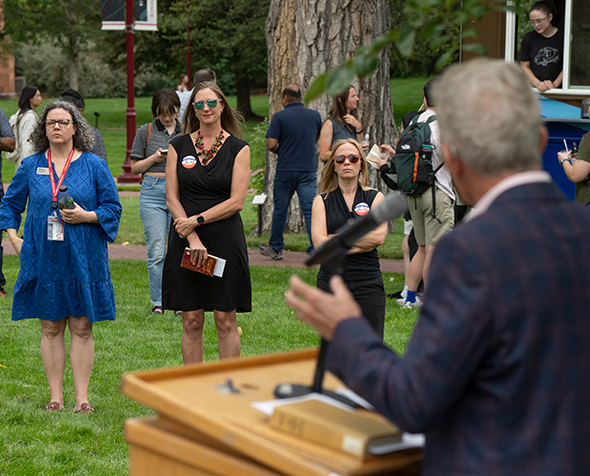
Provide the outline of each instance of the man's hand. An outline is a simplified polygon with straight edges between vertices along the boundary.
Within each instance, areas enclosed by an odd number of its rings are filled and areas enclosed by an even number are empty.
[[[362,313],[360,308],[340,276],[332,276],[329,286],[334,294],[330,294],[308,285],[294,275],[290,278],[291,289],[285,294],[287,304],[295,310],[299,319],[315,328],[327,341],[331,340],[335,329],[340,322],[351,317],[360,317]]]

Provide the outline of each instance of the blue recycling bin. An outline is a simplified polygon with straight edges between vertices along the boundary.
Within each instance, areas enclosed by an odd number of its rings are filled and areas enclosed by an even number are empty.
[[[543,155],[543,169],[550,173],[553,179],[564,193],[573,201],[575,193],[575,184],[568,179],[559,163],[557,159],[557,153],[565,149],[564,140],[566,141],[569,150],[572,148],[574,142],[579,145],[583,135],[590,130],[590,120],[580,118],[581,108],[558,101],[539,96],[541,115],[548,130],[549,134],[549,138],[547,147]]]

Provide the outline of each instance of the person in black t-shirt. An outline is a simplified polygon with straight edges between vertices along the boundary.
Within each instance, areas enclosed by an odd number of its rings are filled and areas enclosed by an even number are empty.
[[[521,42],[520,63],[531,84],[536,87],[539,92],[544,92],[561,86],[563,73],[563,32],[558,29],[555,3],[550,0],[545,0],[534,3],[529,12],[530,24],[535,30],[526,34]]]

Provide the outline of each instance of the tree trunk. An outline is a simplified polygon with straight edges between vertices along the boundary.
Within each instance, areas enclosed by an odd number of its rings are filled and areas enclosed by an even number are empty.
[[[320,0],[272,0],[266,26],[268,57],[269,116],[282,109],[281,94],[283,88],[292,83],[299,84],[304,94],[315,77],[340,65],[352,57],[360,46],[370,44],[378,36],[390,30],[389,0],[334,0],[327,2]],[[389,70],[389,48],[382,53],[380,66],[370,77],[355,80],[353,84],[360,96],[359,115],[364,131],[369,134],[371,144],[393,143],[397,137],[390,95]],[[273,208],[272,187],[276,170],[276,155],[266,151],[265,191],[269,196],[263,210],[263,232],[270,232]],[[305,233],[305,225],[299,206],[298,200],[295,196],[291,203],[286,233]],[[324,95],[307,105],[319,112],[325,121],[332,99]],[[369,166],[369,179],[372,186],[383,191],[388,189],[379,178],[378,171]],[[321,164],[318,158],[318,171]]]
[[[237,78],[236,82],[237,96],[237,109],[243,116],[246,121],[262,121],[264,118],[255,114],[251,109],[250,94],[250,84],[248,79],[242,78]]]
[[[77,39],[70,38],[69,46],[68,51],[68,61],[69,83],[69,88],[73,89],[78,91],[78,67],[79,51],[80,47]]]

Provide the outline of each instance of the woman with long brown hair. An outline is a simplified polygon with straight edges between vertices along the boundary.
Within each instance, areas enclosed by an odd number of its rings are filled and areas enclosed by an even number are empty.
[[[166,167],[166,186],[167,204],[174,220],[164,267],[163,288],[163,308],[173,310],[182,309],[183,334],[181,346],[184,363],[200,362],[203,358],[203,328],[205,311],[213,311],[218,334],[220,359],[240,356],[240,340],[237,328],[236,312],[251,312],[251,287],[247,249],[240,215],[248,188],[250,169],[250,148],[240,137],[239,114],[232,110],[220,88],[213,81],[196,84],[191,96],[190,105],[184,116],[185,135],[171,140]],[[210,254],[226,260],[226,266],[222,277],[204,275],[180,266],[185,249],[189,249],[191,262],[196,265],[203,265]]]
[[[364,141],[364,132],[358,116],[358,106],[360,99],[354,87],[350,85],[341,93],[335,97],[327,118],[323,125],[321,130],[319,143],[320,151],[320,160],[325,163],[329,158],[334,144],[337,140],[346,139],[353,139],[359,142]]]

